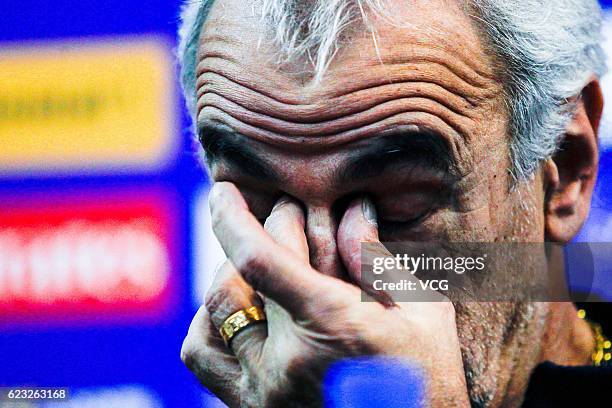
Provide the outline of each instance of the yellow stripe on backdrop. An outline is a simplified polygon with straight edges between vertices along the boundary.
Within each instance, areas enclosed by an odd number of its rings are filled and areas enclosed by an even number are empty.
[[[162,39],[130,37],[100,40],[82,39],[66,42],[22,46],[14,45],[0,48],[0,173],[39,172],[91,172],[133,169],[154,170],[165,164],[176,148],[179,135],[176,129],[176,115],[173,61],[169,46]]]

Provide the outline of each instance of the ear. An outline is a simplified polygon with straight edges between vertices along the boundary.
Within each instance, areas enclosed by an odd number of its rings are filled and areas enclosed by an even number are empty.
[[[548,160],[543,167],[543,172],[546,188],[545,211],[545,232],[547,241],[567,243],[578,233],[588,216],[591,203],[591,199],[597,176],[599,155],[598,146],[598,130],[603,108],[603,96],[598,79],[592,79],[579,96],[576,102],[573,120],[568,125],[559,149],[552,159]]]

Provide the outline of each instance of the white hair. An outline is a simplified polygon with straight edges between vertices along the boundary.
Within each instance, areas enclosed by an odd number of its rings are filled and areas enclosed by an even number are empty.
[[[503,64],[503,84],[510,115],[510,149],[513,166],[510,170],[517,179],[525,179],[532,175],[541,161],[550,158],[558,149],[564,130],[572,116],[571,98],[578,96],[592,76],[601,77],[606,71],[605,55],[601,46],[601,10],[596,0],[463,0],[471,18],[485,36],[484,40]],[[367,24],[367,13],[383,11],[385,0],[260,0],[263,18],[274,30],[273,40],[284,58],[306,57],[310,60],[316,78],[321,78],[334,56],[346,27],[359,18]],[[190,113],[195,114],[197,52],[200,33],[213,0],[187,1],[182,10],[178,54],[181,67],[181,81]]]

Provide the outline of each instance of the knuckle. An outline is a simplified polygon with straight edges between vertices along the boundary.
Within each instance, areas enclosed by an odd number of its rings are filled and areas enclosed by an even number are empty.
[[[197,359],[196,356],[196,349],[193,345],[193,343],[191,339],[191,335],[187,335],[183,342],[180,353],[180,357],[182,362],[192,371],[196,364]]]
[[[212,349],[207,346],[203,346],[200,348],[195,347],[193,343],[186,339],[181,349],[181,359],[184,365],[198,378],[200,382],[207,387],[216,385],[217,379],[222,378],[224,374],[222,369],[218,368],[218,362],[215,364],[219,357],[215,355]]]
[[[218,328],[226,318],[236,311],[232,309],[234,307],[231,289],[227,286],[222,286],[208,292],[205,298],[205,307],[213,323]]]
[[[206,293],[204,301],[204,305],[209,314],[212,315],[220,308],[227,298],[229,294],[227,289],[223,285],[218,287],[213,287]]]
[[[247,361],[251,364],[257,366],[260,362],[262,355],[262,345],[265,341],[268,331],[266,324],[255,324],[245,328],[235,335],[231,345],[235,355],[240,359]]]

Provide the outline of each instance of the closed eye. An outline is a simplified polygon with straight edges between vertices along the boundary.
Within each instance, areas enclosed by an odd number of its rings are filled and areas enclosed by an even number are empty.
[[[385,219],[384,215],[378,217],[378,222],[379,230],[384,233],[389,233],[391,234],[405,232],[418,225],[424,221],[435,212],[435,208],[433,208],[426,211],[411,218],[408,218],[404,220],[390,219]]]

